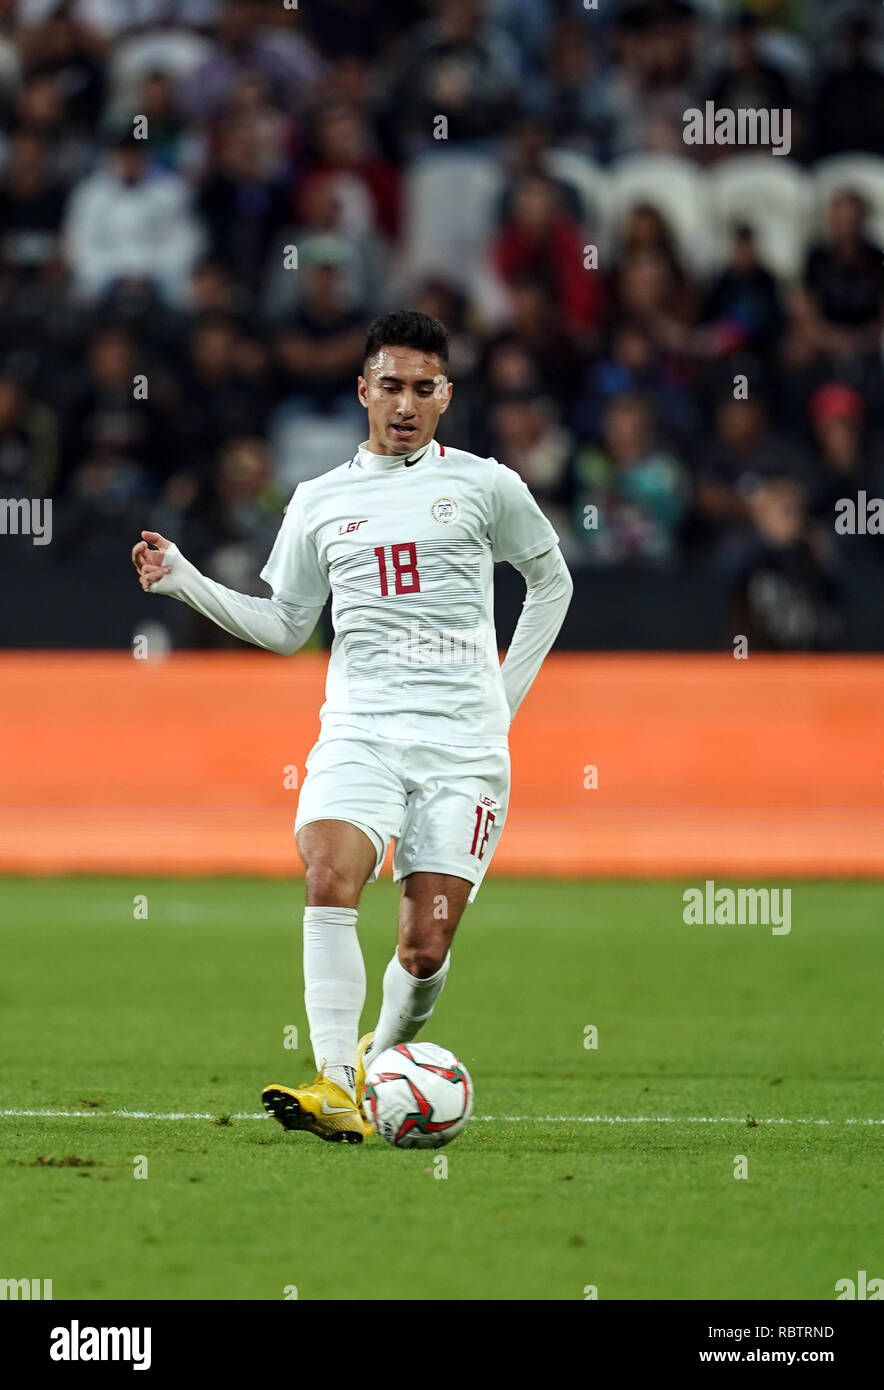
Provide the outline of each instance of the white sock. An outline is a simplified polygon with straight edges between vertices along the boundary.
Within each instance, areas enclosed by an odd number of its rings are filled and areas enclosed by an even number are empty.
[[[303,950],[306,1010],[317,1070],[324,1069],[326,1075],[355,1099],[355,1070],[359,1020],[365,1000],[366,982],[364,963],[356,929],[357,909],[307,906],[303,912]]]
[[[443,988],[450,964],[450,952],[435,975],[422,979],[412,975],[402,966],[396,952],[387,967],[384,975],[382,1005],[373,1040],[369,1050],[374,1057],[391,1046],[412,1040],[429,1017]]]

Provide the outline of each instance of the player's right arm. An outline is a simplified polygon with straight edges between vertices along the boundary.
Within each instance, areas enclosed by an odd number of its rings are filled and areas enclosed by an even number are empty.
[[[133,547],[132,558],[142,588],[147,592],[179,598],[234,636],[281,655],[292,655],[307,641],[321,614],[329,589],[328,580],[319,563],[315,546],[305,530],[301,509],[295,507],[293,497],[262,575],[274,590],[271,598],[246,595],[224,586],[202,574],[171,541],[155,532],[142,531],[142,540]]]

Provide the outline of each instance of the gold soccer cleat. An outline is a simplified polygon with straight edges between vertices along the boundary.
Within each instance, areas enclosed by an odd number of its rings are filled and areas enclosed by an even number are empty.
[[[275,1084],[263,1089],[262,1096],[263,1107],[288,1130],[304,1130],[326,1141],[360,1144],[372,1131],[358,1107],[346,1092],[320,1072],[311,1084],[294,1089]]]

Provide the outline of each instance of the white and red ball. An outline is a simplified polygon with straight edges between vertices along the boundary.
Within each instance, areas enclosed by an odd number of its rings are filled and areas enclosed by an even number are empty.
[[[461,1133],[467,1125],[473,1107],[473,1084],[467,1069],[451,1051],[433,1043],[414,1042],[399,1044],[370,1060],[365,1079],[363,1108],[375,1131],[389,1143],[400,1148],[437,1148],[449,1143]]]

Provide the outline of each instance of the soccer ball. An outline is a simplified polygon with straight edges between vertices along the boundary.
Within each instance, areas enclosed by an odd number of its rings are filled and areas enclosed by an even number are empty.
[[[437,1148],[449,1143],[466,1128],[473,1106],[473,1084],[467,1069],[451,1051],[432,1043],[417,1042],[396,1045],[370,1061],[364,1084],[363,1107],[376,1132],[392,1145],[401,1148]]]

